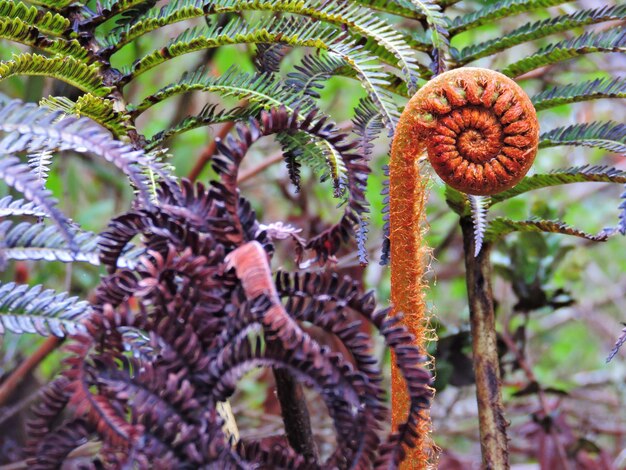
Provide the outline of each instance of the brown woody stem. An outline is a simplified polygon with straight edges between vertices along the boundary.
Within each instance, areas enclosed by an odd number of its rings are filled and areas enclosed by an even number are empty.
[[[470,217],[462,217],[461,222],[464,244],[467,289],[469,303],[475,377],[479,419],[479,426],[483,468],[489,470],[504,470],[509,468],[506,428],[507,424],[504,417],[501,390],[501,385],[496,333],[493,296],[491,282],[490,244],[485,244],[478,256],[474,256],[474,226]]]
[[[287,370],[275,368],[273,371],[275,379],[277,396],[280,404],[286,434],[288,441],[292,448],[305,457],[310,457],[317,461],[318,455],[313,436],[308,408],[307,409],[303,388]]]

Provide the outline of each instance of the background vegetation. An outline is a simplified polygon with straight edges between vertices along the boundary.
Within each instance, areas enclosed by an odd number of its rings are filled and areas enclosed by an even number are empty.
[[[626,389],[624,352],[607,365],[606,360],[622,327],[626,305],[626,256],[621,235],[600,243],[559,234],[514,233],[496,244],[492,257],[495,268],[494,288],[507,417],[510,421],[511,461],[515,464],[541,463],[542,468],[626,468]],[[479,468],[480,454],[473,381],[462,239],[457,216],[446,203],[446,188],[434,177],[428,211],[428,243],[434,248],[428,296],[438,340],[431,348],[437,364],[436,395],[432,408],[434,438],[442,450],[440,468]],[[265,223],[280,221],[316,234],[340,218],[331,177],[319,184],[319,175],[303,164],[299,191],[295,190],[275,140],[264,140],[253,148],[240,173],[241,190]],[[285,55],[279,44],[266,48],[252,43],[227,45],[185,54],[141,74],[124,89],[124,102],[136,104],[168,83],[178,82],[182,73],[204,65],[207,80],[218,80],[241,73],[250,74],[245,89],[260,66],[269,68],[274,54],[280,61],[272,72],[297,88],[302,86],[297,67],[314,68],[312,48],[297,47]],[[112,166],[88,157],[51,158],[47,184],[65,214],[91,232],[101,232],[112,218],[129,208],[133,197],[132,189]],[[560,219],[591,234],[618,223],[621,185],[602,183],[577,183],[535,191],[507,201],[492,210],[490,217]],[[383,243],[383,191],[390,139],[384,131],[373,141],[367,195],[371,208],[366,248],[371,262],[364,268],[354,244],[343,248],[331,261],[333,270],[356,278],[365,289],[374,289],[382,307],[389,297],[389,269],[379,265]],[[623,36],[597,53],[530,70],[517,79],[531,97],[558,85],[596,80],[617,81],[615,97],[625,96],[626,56]],[[102,271],[86,263],[21,261],[17,250],[5,258],[0,281],[39,284],[89,300]],[[135,122],[138,133],[148,141],[187,117],[209,112],[212,104],[227,110],[254,102],[248,94],[236,90],[228,95],[194,91],[162,102],[148,109]],[[598,2],[525,2],[537,5],[492,18],[452,38],[449,56],[491,38],[500,38],[524,24],[599,7]],[[247,375],[232,403],[242,435],[266,435],[281,431],[281,424],[269,377],[260,372]],[[21,427],[37,386],[59,373],[61,352],[54,352],[16,391],[0,415],[0,464],[20,458],[18,443],[24,434]],[[209,165],[197,165],[215,152],[214,139],[230,129],[226,123],[191,130],[166,140],[170,165],[178,177],[193,175],[201,182],[216,177]],[[355,111],[368,93],[350,73],[320,72],[310,97],[347,132],[354,128]],[[552,43],[578,39],[583,33],[624,35],[623,7],[614,20],[583,28],[584,22],[477,59],[471,65],[499,70]],[[586,165],[607,165],[626,172],[623,155],[626,136],[622,127],[609,140],[621,144],[621,148],[551,147],[540,150],[532,171],[538,173]],[[595,120],[625,122],[626,108],[622,99],[603,99],[557,105],[540,114],[542,130]],[[204,26],[205,18],[195,18],[156,30],[127,45],[112,57],[112,65],[121,69],[166,44],[168,39]],[[35,103],[50,95],[77,101],[76,89],[39,75],[17,75],[0,81],[1,93]],[[413,1],[352,1],[375,9],[372,18],[386,21],[408,34],[415,32],[413,48],[430,39],[422,30],[438,17],[414,21],[390,12],[414,9]],[[0,376],[8,374],[42,343],[39,337],[6,333],[0,339]],[[482,9],[502,10],[502,3],[514,5],[521,2],[443,2],[446,17],[455,18]],[[322,453],[333,446],[330,423],[312,412],[314,432]],[[268,14],[251,8],[242,13],[235,11],[212,17],[213,24],[238,17],[253,24]],[[273,266],[294,270],[293,245],[281,245]],[[35,52],[30,47],[2,40],[0,60],[8,61],[13,53]],[[400,106],[408,93],[401,85],[397,85],[392,101]],[[418,86],[429,76],[428,68],[415,67]],[[66,102],[51,98],[43,102],[61,108]],[[103,31],[115,29],[113,20],[101,26]],[[306,269],[322,270],[312,262]],[[380,357],[389,360],[381,346]],[[3,186],[3,194],[15,194]],[[276,15],[288,19],[284,10]]]

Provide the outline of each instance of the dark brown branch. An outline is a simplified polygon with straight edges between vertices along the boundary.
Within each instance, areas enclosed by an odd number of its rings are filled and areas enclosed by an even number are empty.
[[[216,137],[210,142],[201,154],[188,176],[191,181],[195,181],[216,152],[217,139],[224,139],[235,125],[235,121],[230,121],[223,124],[217,133]]]
[[[503,470],[509,468],[506,428],[507,424],[504,417],[502,399],[493,298],[491,282],[490,244],[485,244],[479,255],[474,257],[474,229],[472,220],[468,217],[462,217],[461,221],[464,243],[466,274],[472,338],[474,371],[475,372],[480,434],[483,468],[489,470]]]

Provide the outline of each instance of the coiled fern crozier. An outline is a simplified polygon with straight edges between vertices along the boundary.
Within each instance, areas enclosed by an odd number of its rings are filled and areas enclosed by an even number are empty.
[[[242,467],[289,468],[424,468],[437,465],[438,451],[427,412],[433,393],[427,347],[433,341],[425,295],[431,252],[425,241],[427,196],[431,186],[425,156],[445,184],[445,203],[458,215],[462,233],[484,467],[500,469],[509,465],[494,311],[491,254],[495,243],[514,232],[560,233],[599,242],[626,231],[626,203],[617,201],[619,218],[601,233],[591,234],[553,218],[488,217],[490,208],[537,189],[583,182],[626,183],[626,175],[609,154],[626,154],[626,126],[618,121],[572,120],[556,126],[553,111],[585,101],[626,98],[626,79],[607,68],[601,73],[580,71],[626,49],[625,5],[586,7],[561,0],[502,0],[488,3],[448,0],[107,0],[88,2],[69,0],[0,0],[0,177],[12,191],[0,200],[1,265],[5,272],[0,285],[0,332],[35,333],[52,338],[0,383],[0,407],[32,368],[67,336],[70,354],[65,370],[44,388],[25,442],[5,461],[20,460],[37,468],[58,468],[89,441],[99,444],[87,452],[87,466],[166,468]],[[338,220],[331,225],[312,215],[299,227],[262,220],[240,194],[241,163],[253,143],[270,135],[280,149],[280,157],[263,162],[250,176],[277,160],[284,160],[290,182],[301,194],[299,210],[308,211],[304,164],[330,184],[339,206]],[[243,373],[256,366],[272,368],[287,437],[241,438],[228,404]],[[77,154],[111,190],[117,215],[104,229],[81,214],[74,187],[59,206],[62,153]],[[56,291],[10,277],[27,260],[106,267],[108,275],[82,285],[79,297],[70,296],[72,277]],[[350,249],[363,266],[374,251],[391,264],[391,309],[377,309],[374,299],[340,271]],[[378,226],[369,209],[368,177],[391,154],[382,241],[368,235],[369,225]],[[336,430],[333,450],[319,448],[300,381],[318,392]],[[599,164],[557,169],[550,164],[558,146],[594,147],[607,153]],[[391,420],[386,411],[384,377],[373,354],[372,328],[378,331],[392,353]],[[337,114],[350,120],[337,126],[327,114],[338,111],[328,104],[333,85],[357,84],[353,106]],[[171,156],[186,132],[218,124],[217,138],[206,147]],[[578,461],[554,438],[562,466]],[[122,183],[93,157],[109,162],[129,179]],[[192,180],[211,174],[209,186],[178,179],[186,172]],[[272,269],[272,261],[295,267],[293,273]],[[315,332],[337,339],[329,347]],[[527,176],[536,153],[539,170]],[[539,420],[552,420],[544,405]],[[12,98],[40,101],[28,105]],[[483,35],[496,26],[496,37]]]

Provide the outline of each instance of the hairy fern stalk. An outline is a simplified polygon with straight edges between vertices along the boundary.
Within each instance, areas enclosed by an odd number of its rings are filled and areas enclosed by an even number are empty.
[[[249,468],[428,468],[439,461],[428,415],[434,366],[425,349],[433,339],[424,298],[431,250],[421,240],[426,228],[427,180],[402,193],[395,203],[405,205],[416,225],[406,232],[420,235],[410,249],[418,276],[408,294],[420,311],[377,310],[376,301],[336,267],[351,249],[361,265],[366,266],[373,245],[385,265],[394,251],[389,239],[395,228],[386,224],[381,241],[368,236],[370,220],[366,181],[388,149],[407,99],[443,72],[470,66],[497,70],[527,91],[539,117],[538,160],[562,146],[600,149],[607,155],[626,154],[626,126],[618,121],[555,122],[549,111],[575,103],[626,97],[626,78],[605,73],[583,77],[575,72],[593,60],[626,51],[625,6],[620,4],[586,8],[559,0],[502,0],[490,3],[431,0],[103,0],[94,3],[68,0],[0,0],[0,177],[10,191],[0,199],[0,266],[6,271],[0,283],[0,333],[68,337],[66,368],[43,389],[17,459],[39,468],[59,468],[89,441],[99,443],[85,457],[87,468],[135,466],[142,468]],[[465,242],[469,302],[472,318],[495,313],[489,281],[491,249],[513,232],[557,233],[599,242],[626,231],[626,191],[619,202],[619,218],[601,233],[589,233],[553,218],[490,216],[507,201],[544,188],[584,182],[626,183],[626,174],[607,157],[603,162],[535,172],[488,199],[445,187],[446,204],[459,216]],[[309,194],[303,165],[331,185],[339,219],[313,230],[258,219],[250,203],[239,194],[240,166],[252,143],[272,135],[294,189]],[[279,382],[305,401],[300,382],[314,390],[325,404],[335,433],[335,449],[320,451],[305,406],[285,397],[280,406],[294,405],[293,417],[283,409],[286,436],[241,437],[227,404],[243,374],[255,367],[271,368]],[[100,233],[88,230],[60,209],[57,162],[61,154],[78,155],[98,168],[102,160],[126,177],[135,200]],[[25,261],[60,262],[108,271],[78,297],[63,290],[11,279],[12,268]],[[208,186],[183,180],[167,148],[188,131],[221,124],[224,134],[198,158],[199,171],[210,161],[213,177]],[[361,90],[347,122],[337,126],[326,113],[329,84],[350,80]],[[495,426],[499,444],[490,447],[488,433],[481,435],[483,466],[503,469],[509,464],[504,426]],[[388,413],[384,376],[374,356],[373,329],[392,352],[393,395]],[[493,324],[476,321],[472,333],[476,344],[496,344]],[[37,104],[19,101],[22,80],[27,80],[31,102],[42,76],[50,96],[36,96]],[[428,178],[429,167],[417,156],[410,169]],[[448,89],[433,106],[444,110],[456,91]],[[502,25],[496,38],[482,36],[488,25]],[[474,352],[498,364],[497,350]],[[222,64],[223,51],[246,58]],[[292,266],[296,272],[277,271],[274,261]],[[318,339],[317,331],[336,340],[333,347]],[[200,112],[187,115],[191,103],[203,101]],[[167,124],[160,114],[165,109],[176,109]],[[500,385],[496,382],[493,403],[499,403]],[[477,383],[479,394],[492,384]]]

